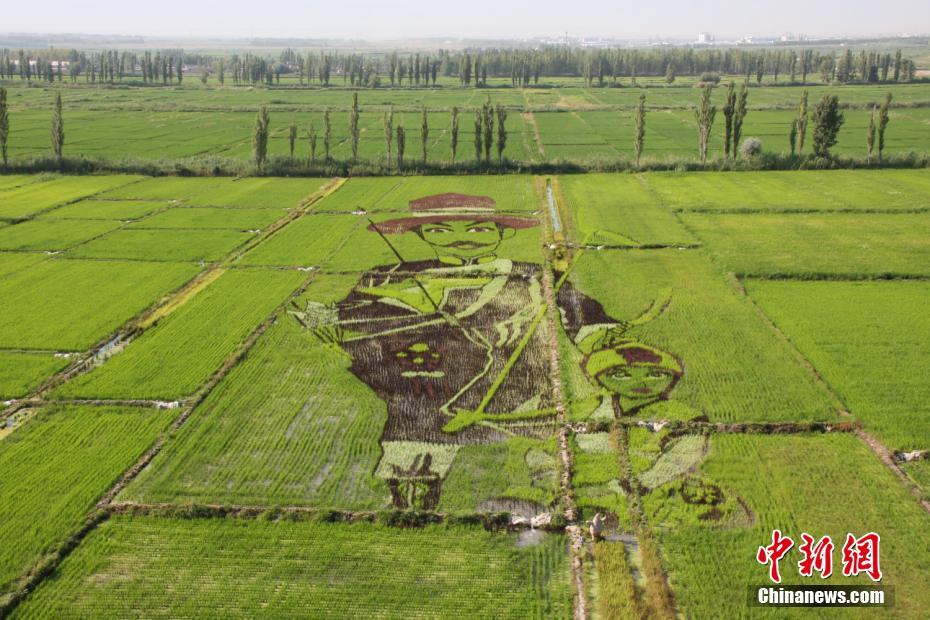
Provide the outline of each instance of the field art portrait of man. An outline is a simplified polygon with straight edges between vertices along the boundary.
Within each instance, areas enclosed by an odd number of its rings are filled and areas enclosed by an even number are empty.
[[[397,262],[369,269],[346,297],[333,306],[310,302],[302,312],[293,313],[302,325],[327,342],[340,346],[352,359],[350,371],[387,404],[388,418],[380,439],[382,454],[375,475],[387,482],[393,507],[436,509],[446,477],[479,446],[497,446],[506,467],[519,467],[527,474],[522,488],[511,488],[505,495],[543,510],[556,500],[555,442],[551,440],[556,414],[551,392],[550,347],[555,337],[547,323],[543,265],[506,258],[506,242],[519,231],[540,226],[535,218],[499,213],[491,197],[444,193],[411,201],[409,216],[367,225],[373,242],[390,246]],[[565,332],[577,343],[589,344],[622,333],[622,324],[606,315],[601,305],[572,288],[568,280],[556,274],[556,300]],[[401,235],[413,235],[430,248],[434,258],[406,262],[391,241]],[[489,509],[502,506],[490,503],[482,507]]]

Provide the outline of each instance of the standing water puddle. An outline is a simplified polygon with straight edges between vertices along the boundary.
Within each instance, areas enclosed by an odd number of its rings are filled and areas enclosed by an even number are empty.
[[[550,180],[547,180],[547,194],[550,216],[553,226],[553,232],[561,232],[561,223],[558,215],[558,211],[556,206],[554,194]]]

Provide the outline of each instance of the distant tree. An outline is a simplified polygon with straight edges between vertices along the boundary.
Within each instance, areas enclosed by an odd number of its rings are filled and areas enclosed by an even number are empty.
[[[429,133],[428,114],[425,105],[422,109],[421,118],[421,136],[422,158],[424,166],[426,165],[428,153],[428,143]]]
[[[324,126],[323,141],[325,161],[331,161],[332,132],[332,125],[331,121],[330,110],[327,108],[324,112],[323,118]]]
[[[208,69],[204,68],[201,73],[200,78],[202,85],[206,86],[208,80],[209,74]]]
[[[225,79],[225,67],[224,60],[220,58],[218,65],[218,80],[221,86],[224,85]]]
[[[352,158],[353,162],[357,161],[357,156],[360,133],[359,123],[360,113],[358,103],[358,92],[353,92],[353,103],[350,111],[349,126],[351,144]]]
[[[798,123],[796,118],[791,121],[789,133],[789,141],[790,153],[793,157],[797,152]]]
[[[292,121],[289,126],[288,141],[289,139],[289,155],[291,160],[293,160],[295,151],[296,142],[298,135],[298,127],[296,121]]]
[[[7,92],[6,88],[0,87],[0,157],[2,157],[3,165],[6,166],[8,161],[9,117],[8,113]]]
[[[402,124],[397,127],[397,134],[396,138],[397,146],[397,165],[398,169],[403,169],[404,165],[405,141],[405,130]]]
[[[804,90],[801,95],[797,116],[794,122],[797,138],[797,153],[802,154],[804,147],[806,138],[808,122],[808,91]]]
[[[824,95],[814,110],[812,118],[814,124],[813,137],[813,150],[815,155],[819,157],[830,157],[829,149],[837,143],[837,136],[844,121],[844,116],[839,110],[838,96],[833,95]]]
[[[634,114],[634,148],[636,164],[639,167],[641,155],[643,151],[646,121],[645,107],[646,95],[640,93],[639,102]]]
[[[825,83],[831,82],[835,66],[835,62],[832,56],[826,56],[821,62],[820,67],[821,81]]]
[[[310,157],[310,162],[315,164],[316,160],[317,141],[318,139],[317,131],[314,125],[311,123],[310,127],[307,134]]]
[[[481,161],[483,149],[482,136],[482,124],[483,118],[482,109],[475,109],[474,118],[474,143],[476,159],[479,163]]]
[[[676,76],[675,67],[673,63],[670,62],[667,64],[665,76],[666,83],[671,84],[675,82]]]
[[[735,156],[737,146],[740,142],[742,134],[742,129],[745,118],[748,112],[748,88],[746,84],[742,84],[740,88],[737,98],[734,114],[732,142],[732,148]]]
[[[707,156],[709,138],[716,113],[716,107],[711,102],[713,86],[708,86],[703,89],[702,95],[695,113],[695,118],[697,122],[699,134],[699,145],[700,155],[702,163],[706,162]]]
[[[497,152],[499,161],[499,165],[502,165],[503,155],[507,142],[508,137],[505,123],[507,118],[507,111],[498,103],[496,107],[497,133]]]
[[[269,133],[268,135],[270,119],[268,111],[266,107],[262,106],[258,112],[255,121],[252,138],[253,158],[257,166],[260,167],[266,162]]]
[[[897,82],[900,79],[902,66],[902,51],[898,49],[895,55],[893,69],[893,81]]]
[[[731,81],[728,86],[724,105],[722,109],[725,124],[724,141],[725,158],[729,159],[731,152],[731,147],[733,134],[734,118],[736,110],[736,97],[735,84]],[[735,155],[735,148],[732,149]]]
[[[876,134],[875,113],[875,107],[873,106],[870,116],[866,139],[867,143],[867,163],[871,163],[874,150]]]
[[[183,76],[183,57],[179,57],[177,63],[177,81],[180,86],[182,84]]]
[[[459,109],[457,106],[453,106],[451,112],[451,126],[450,131],[452,163],[455,165],[457,153],[459,129]]]
[[[385,142],[387,166],[390,167],[392,160],[392,143],[394,134],[393,123],[393,119],[394,113],[392,104],[384,115],[384,138]]]
[[[879,109],[879,113],[877,133],[878,137],[878,159],[881,163],[885,144],[885,132],[890,119],[889,116],[889,111],[892,100],[892,93],[888,91],[885,99]]]

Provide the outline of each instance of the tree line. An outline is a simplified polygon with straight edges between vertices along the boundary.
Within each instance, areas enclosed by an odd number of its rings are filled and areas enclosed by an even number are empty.
[[[513,87],[539,84],[540,78],[581,77],[588,86],[613,87],[625,84],[635,85],[638,77],[663,77],[671,85],[679,76],[693,76],[708,82],[719,81],[719,75],[739,75],[757,83],[806,83],[813,78],[825,83],[871,83],[912,81],[917,79],[915,62],[901,53],[847,49],[839,54],[825,49],[769,49],[749,50],[737,48],[584,49],[556,46],[535,50],[520,49],[440,50],[433,53],[343,53],[326,51],[303,53],[288,48],[275,57],[248,53],[225,56],[186,53],[182,50],[160,50],[141,53],[114,50],[94,52],[53,50],[0,50],[0,79],[62,81],[66,78],[75,83],[82,75],[87,82],[119,82],[125,79],[141,80],[147,84],[180,84],[185,67],[194,67],[204,82],[210,74],[223,86],[228,75],[233,85],[279,85],[282,76],[291,76],[300,85],[331,86],[338,75],[342,85],[352,87],[435,87],[439,77],[456,79],[462,86],[487,87],[489,78],[508,79]]]

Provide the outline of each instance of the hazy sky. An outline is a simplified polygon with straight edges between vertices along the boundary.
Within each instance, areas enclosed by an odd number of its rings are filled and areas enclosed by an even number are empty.
[[[813,35],[864,35],[930,32],[930,0],[710,0],[703,2],[680,0],[649,1],[605,0],[476,0],[436,1],[392,0],[383,2],[372,0],[228,0],[221,2],[190,0],[40,0],[29,2],[8,1],[0,13],[0,32],[55,32],[191,36],[346,38],[461,37],[515,38],[533,36],[558,36],[567,30],[571,36],[612,36],[628,38],[673,37],[695,37],[699,31],[709,31],[718,36],[777,35],[789,32]]]

